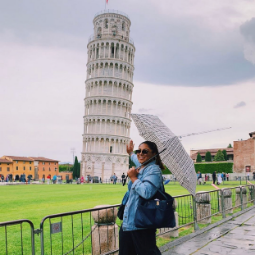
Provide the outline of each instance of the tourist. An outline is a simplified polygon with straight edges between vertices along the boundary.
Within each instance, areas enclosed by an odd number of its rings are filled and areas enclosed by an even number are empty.
[[[229,173],[226,174],[227,181],[229,181]]]
[[[42,177],[42,183],[45,183],[45,179],[46,178]]]
[[[136,210],[137,210],[139,197],[141,196],[146,199],[150,199],[156,193],[157,189],[149,183],[142,181],[149,180],[158,188],[164,189],[163,184],[163,180],[161,172],[164,168],[159,155],[153,160],[149,162],[144,166],[139,166],[158,153],[158,149],[155,143],[147,141],[140,144],[136,154],[133,154],[134,146],[132,139],[127,146],[127,153],[131,156],[131,160],[134,162],[135,166],[141,168],[137,169],[133,167],[129,169],[128,174],[130,181],[128,185],[129,195],[128,200],[125,206],[123,221],[119,235],[119,255],[126,255],[137,254],[142,255],[155,254],[161,254],[156,244],[156,229],[140,229],[136,227],[134,222]]]
[[[253,180],[255,180],[255,172],[253,172]]]
[[[49,174],[47,177],[47,184],[50,184],[51,176]]]
[[[53,177],[53,184],[56,184],[57,178],[57,176],[55,174]]]
[[[251,173],[247,172],[247,180],[249,180],[249,174]]]
[[[219,186],[222,182],[222,174],[218,173],[217,179],[217,183]]]
[[[82,185],[84,182],[84,177],[82,175],[81,180]]]
[[[122,179],[122,185],[124,186],[125,185],[125,181],[126,175],[123,173],[121,177]]]
[[[200,186],[202,183],[202,175],[199,171],[197,174],[197,182]]]
[[[112,176],[113,180],[113,184],[116,184],[117,178],[116,174],[114,172],[113,178]]]

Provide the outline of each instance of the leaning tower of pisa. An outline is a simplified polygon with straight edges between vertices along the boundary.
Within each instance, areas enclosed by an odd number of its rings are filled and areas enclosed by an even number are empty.
[[[84,177],[88,175],[101,177],[104,180],[109,179],[114,172],[120,178],[123,172],[127,172],[129,161],[126,151],[126,145],[129,141],[131,120],[130,116],[132,105],[133,78],[135,49],[134,44],[130,37],[130,31],[131,21],[127,15],[118,11],[106,10],[95,15],[93,22],[94,26],[94,33],[90,38],[87,46],[88,54],[86,87],[84,125],[83,146],[81,168],[81,173]]]

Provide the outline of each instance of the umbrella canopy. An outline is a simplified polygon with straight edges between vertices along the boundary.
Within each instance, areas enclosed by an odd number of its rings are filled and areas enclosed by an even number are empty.
[[[189,191],[193,195],[195,195],[196,189],[196,180],[197,178],[192,159],[190,158],[180,141],[178,137],[167,127],[164,124],[157,116],[144,114],[130,114],[135,124],[138,129],[140,135],[146,140],[156,143],[159,151],[166,150],[160,154],[161,159],[164,164],[174,175],[181,185]]]

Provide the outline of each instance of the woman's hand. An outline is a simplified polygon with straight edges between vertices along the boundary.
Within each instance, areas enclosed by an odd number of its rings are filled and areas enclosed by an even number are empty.
[[[136,167],[133,167],[129,169],[127,173],[127,174],[132,182],[132,184],[135,180],[139,179],[137,178],[138,172],[139,171],[134,168]]]
[[[134,145],[132,140],[130,140],[130,141],[126,148],[127,152],[129,155],[133,152],[134,148]]]

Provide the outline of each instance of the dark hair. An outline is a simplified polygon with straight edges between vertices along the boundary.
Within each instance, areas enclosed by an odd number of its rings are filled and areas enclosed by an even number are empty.
[[[149,141],[146,141],[142,142],[139,146],[143,144],[149,145],[148,146],[151,150],[154,153],[158,154],[159,153],[157,145],[153,142]],[[162,162],[159,154],[158,156],[157,154],[156,158],[156,164],[159,165],[160,169],[163,170],[165,169],[165,167]]]

